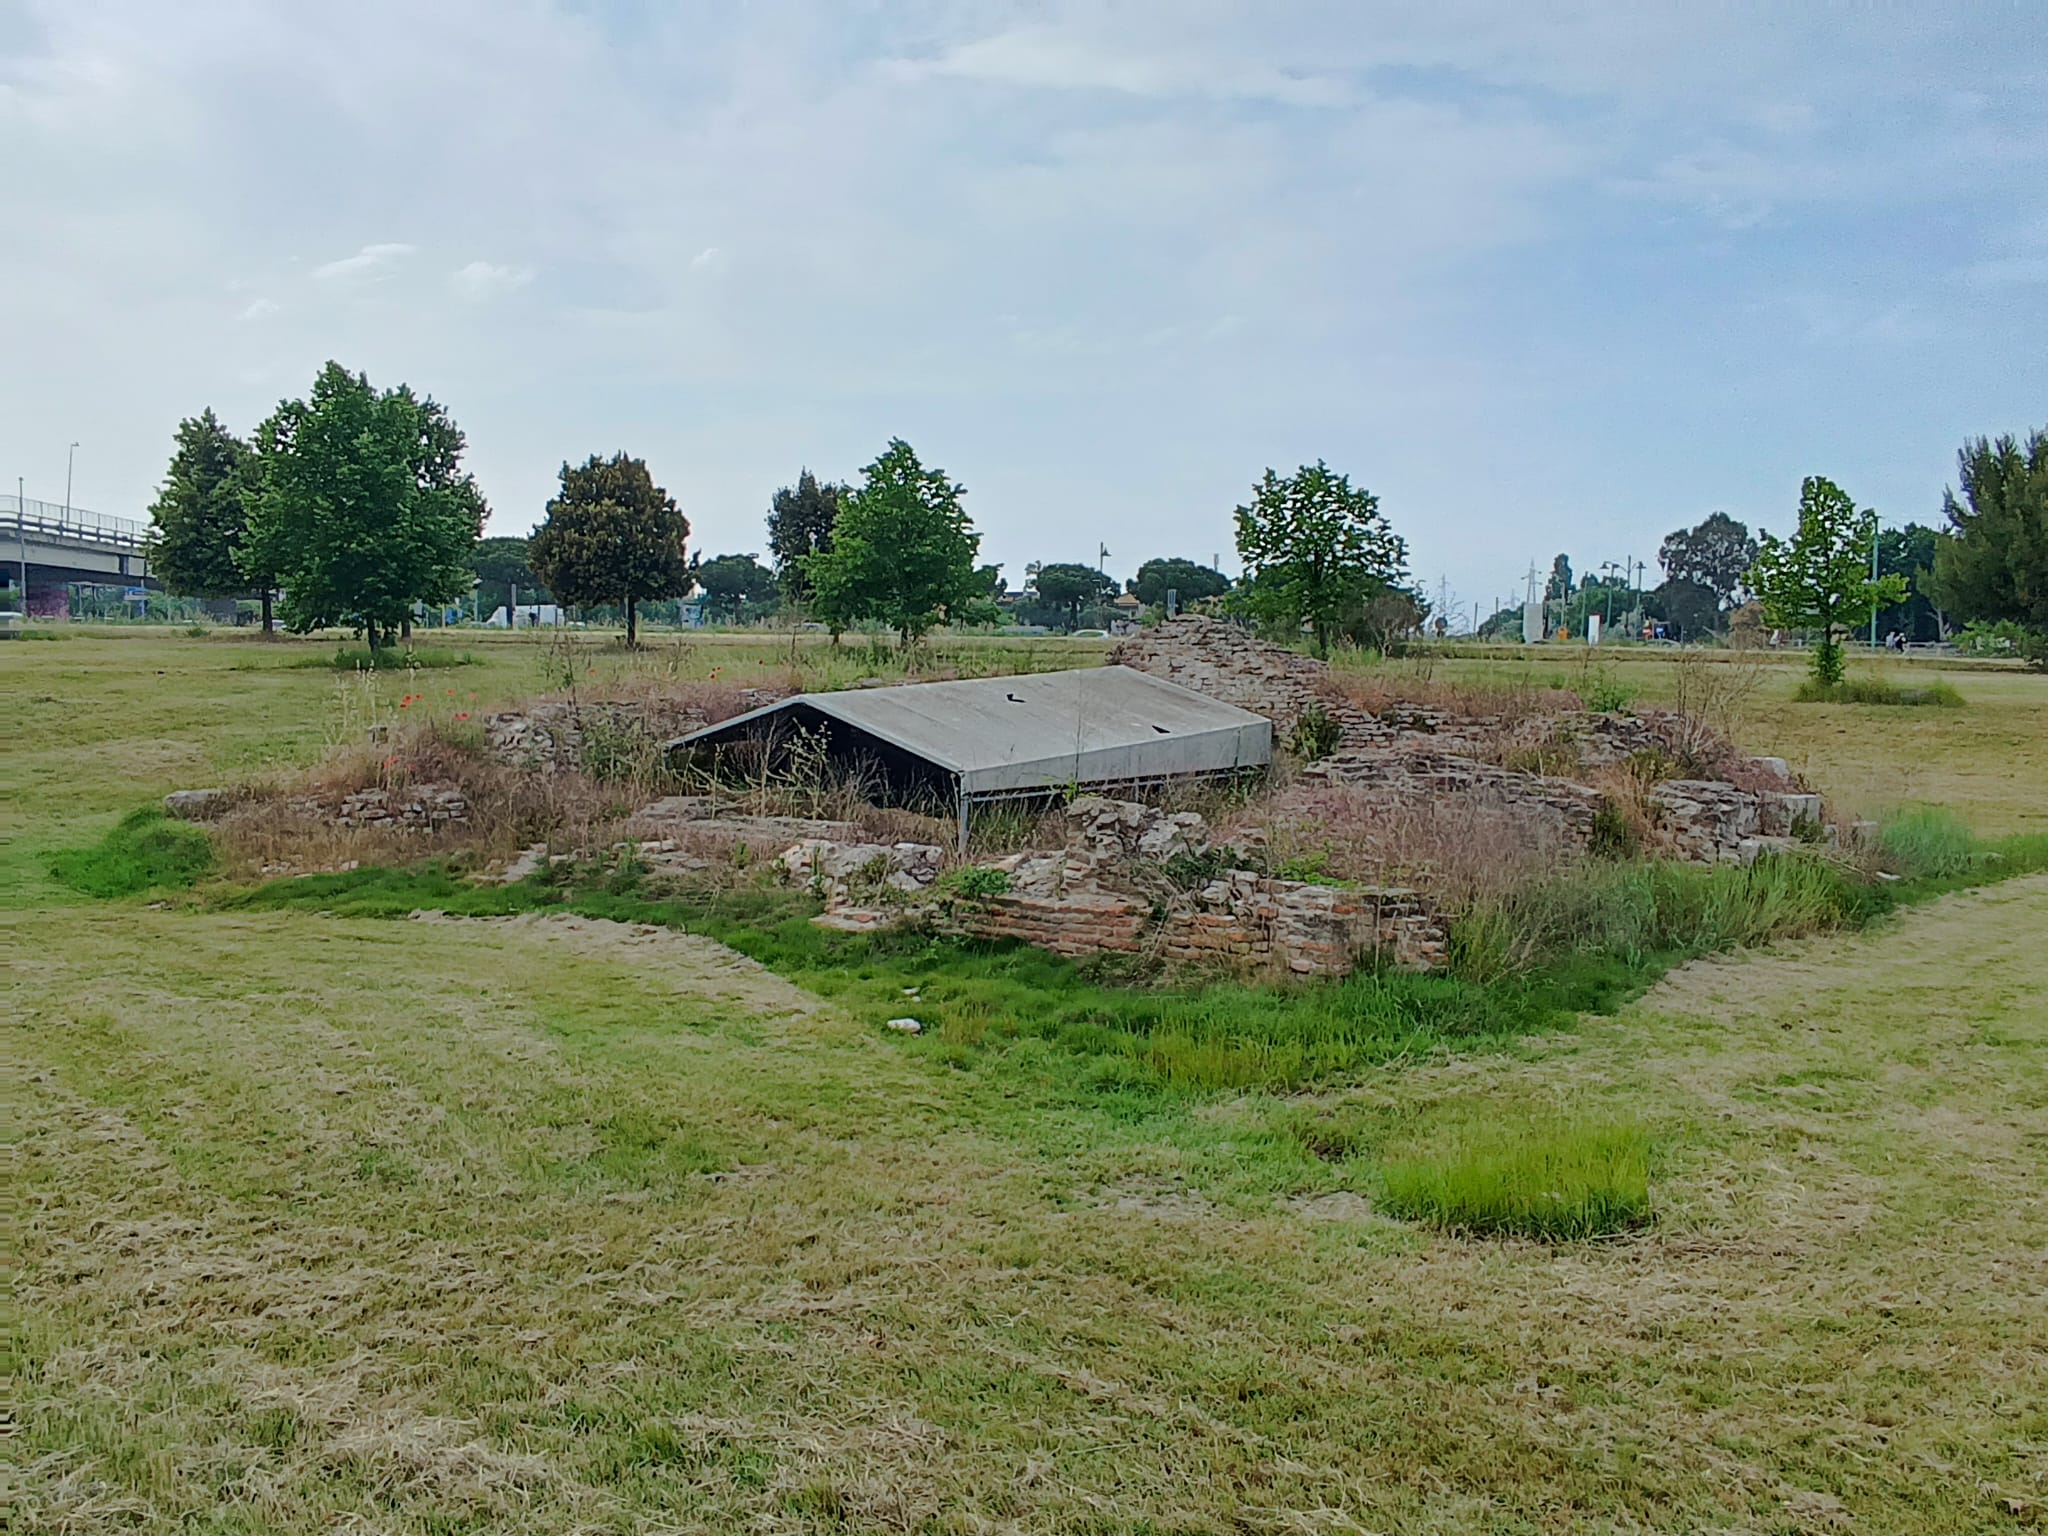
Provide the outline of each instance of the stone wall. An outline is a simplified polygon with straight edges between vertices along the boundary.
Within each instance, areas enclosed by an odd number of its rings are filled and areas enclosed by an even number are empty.
[[[483,720],[486,745],[497,756],[528,771],[549,772],[582,768],[587,738],[599,733],[613,741],[650,748],[714,722],[701,706],[679,699],[658,699],[651,701],[541,701],[519,710],[490,713]],[[748,712],[787,697],[781,690],[750,688],[737,691],[738,713]]]
[[[1022,851],[989,864],[979,883],[1000,882],[995,892],[941,876],[942,850],[934,846],[801,840],[780,856],[786,879],[815,888],[827,903],[820,924],[847,931],[870,931],[907,922],[979,938],[1016,940],[1071,957],[1102,953],[1150,954],[1169,960],[1320,975],[1346,975],[1365,956],[1378,954],[1407,969],[1440,967],[1445,957],[1445,926],[1417,893],[1403,889],[1336,886],[1271,878],[1251,869],[1222,868],[1192,889],[1179,888],[1170,877],[1176,860],[1204,860],[1217,867],[1236,850],[1212,848],[1203,817],[1089,795],[1069,807],[1069,839],[1065,849]]]

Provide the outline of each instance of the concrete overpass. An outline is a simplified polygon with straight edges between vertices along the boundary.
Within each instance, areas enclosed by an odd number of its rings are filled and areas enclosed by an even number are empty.
[[[145,547],[147,527],[141,523],[29,498],[0,495],[0,569],[10,590],[8,602],[18,607],[25,587],[31,591],[79,582],[138,587],[159,585],[149,576]]]

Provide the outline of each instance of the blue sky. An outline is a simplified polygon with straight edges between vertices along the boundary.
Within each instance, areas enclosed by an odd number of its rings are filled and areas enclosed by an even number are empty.
[[[1106,541],[1120,575],[1150,554],[1230,555],[1230,513],[1260,471],[1322,457],[1378,493],[1432,593],[1441,578],[1467,605],[1511,592],[1530,561],[1653,558],[1662,533],[1716,510],[1783,528],[1804,473],[1826,473],[1889,518],[1933,518],[1962,437],[2048,425],[2048,30],[2039,1],[1969,6],[1063,3],[677,5],[441,0],[436,4],[0,0],[0,477],[61,496],[66,443],[78,439],[78,503],[138,516],[162,471],[176,419],[209,404],[246,428],[330,357],[443,399],[466,430],[498,533],[530,528],[564,458],[628,448],[683,502],[706,552],[760,548],[767,497],[802,467],[848,477],[897,434],[965,482],[987,554],[1020,580],[1025,561],[1088,558]]]

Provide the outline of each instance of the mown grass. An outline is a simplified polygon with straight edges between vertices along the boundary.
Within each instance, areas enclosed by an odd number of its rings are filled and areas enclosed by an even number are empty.
[[[1378,1175],[1381,1208],[1393,1216],[1425,1222],[1454,1232],[1486,1236],[1513,1235],[1568,1241],[1611,1234],[1644,1224],[1650,1218],[1649,1136],[1640,1124],[1546,1114],[1517,1119],[1467,1108],[1432,1123],[1382,1151]]]
[[[1859,678],[1826,685],[1810,679],[1800,684],[1794,695],[1795,702],[1875,705],[1901,707],[1963,708],[1967,700],[1951,683],[1937,679],[1922,685],[1905,686],[1880,678]]]
[[[2048,838],[1977,850],[1967,866],[1914,869],[1915,879],[1876,885],[1815,856],[1767,857],[1746,868],[1650,863],[1590,866],[1474,913],[1454,926],[1449,974],[1364,970],[1340,981],[1262,984],[1214,977],[1132,978],[1125,960],[1077,962],[1019,945],[908,933],[845,935],[813,926],[814,900],[800,891],[756,887],[684,896],[648,894],[630,860],[600,871],[560,869],[510,885],[476,886],[439,864],[285,879],[216,898],[229,909],[314,911],[354,917],[401,917],[424,909],[474,917],[554,910],[709,935],[873,1024],[910,1013],[953,1052],[1030,1037],[1095,1060],[1098,1085],[1108,1092],[1139,1081],[1197,1094],[1309,1086],[1454,1044],[1481,1044],[1569,1026],[1577,1014],[1610,1012],[1638,995],[1674,966],[1702,955],[1822,932],[1851,930],[1923,892],[1919,882],[1993,878],[2048,866]]]
[[[214,857],[211,841],[201,828],[167,818],[161,808],[145,807],[130,813],[95,845],[59,853],[51,862],[51,874],[61,884],[87,896],[106,899],[191,887],[212,868]]]

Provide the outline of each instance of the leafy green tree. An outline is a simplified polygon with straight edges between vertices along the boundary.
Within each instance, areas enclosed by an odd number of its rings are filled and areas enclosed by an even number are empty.
[[[374,650],[409,622],[414,603],[449,604],[469,590],[468,558],[487,514],[485,500],[460,463],[466,439],[441,406],[403,386],[379,392],[362,376],[329,361],[316,378],[307,400],[285,400],[257,430],[248,495],[248,539],[237,560],[250,579],[271,571],[282,588],[285,624],[297,632],[344,622],[360,625]]]
[[[926,469],[908,443],[898,438],[863,473],[862,485],[842,496],[830,547],[803,557],[804,572],[812,587],[814,610],[836,636],[858,622],[877,621],[896,631],[906,649],[940,622],[977,622],[994,616],[976,565],[980,539],[960,503],[966,489],[937,468]]]
[[[1236,544],[1247,578],[1235,596],[1243,611],[1271,626],[1293,629],[1309,625],[1318,654],[1327,654],[1330,635],[1347,613],[1359,611],[1377,591],[1398,583],[1406,568],[1406,546],[1379,512],[1377,499],[1319,461],[1284,479],[1269,468],[1254,488],[1253,501],[1236,509]]]
[[[1946,614],[1932,595],[1933,569],[1941,534],[1935,528],[1910,522],[1902,528],[1883,528],[1878,535],[1879,574],[1899,574],[1907,580],[1908,592],[1903,602],[1879,611],[1878,628],[1881,634],[1896,630],[1912,641],[1935,641],[1946,637]]]
[[[770,549],[782,587],[792,602],[805,603],[812,597],[804,563],[810,555],[829,549],[841,501],[848,488],[838,483],[820,481],[805,467],[795,487],[782,487],[774,493],[767,521]]]
[[[1034,580],[1034,586],[1040,603],[1058,613],[1063,627],[1070,631],[1079,626],[1082,610],[1095,608],[1116,596],[1116,584],[1097,568],[1075,563],[1048,563],[1040,566]]]
[[[2023,633],[2022,652],[2037,664],[2048,668],[2048,429],[2030,433],[2023,445],[2012,436],[1967,441],[1958,456],[1963,499],[1945,490],[1943,511],[1951,529],[1937,545],[1931,589],[1939,601],[1967,623],[2018,625]]]
[[[1730,608],[1760,550],[1747,525],[1717,510],[1692,528],[1675,530],[1664,538],[1658,557],[1668,582],[1691,581],[1713,592],[1717,608]]]
[[[546,518],[529,543],[529,562],[559,601],[570,604],[615,604],[624,608],[627,647],[637,646],[638,603],[685,595],[693,582],[684,549],[690,525],[669,493],[653,482],[645,461],[620,452],[606,458],[593,454],[581,466],[562,465],[560,492],[546,504]]]
[[[1176,592],[1183,609],[1196,602],[1222,596],[1231,589],[1229,578],[1213,568],[1183,558],[1154,558],[1143,563],[1127,586],[1128,591],[1149,607],[1164,607],[1168,590]]]
[[[1678,628],[1677,638],[1690,640],[1710,633],[1716,627],[1720,613],[1720,606],[1715,592],[1703,583],[1689,578],[1669,578],[1653,592],[1646,595],[1657,614]]]
[[[172,594],[209,599],[233,598],[255,589],[261,599],[264,633],[272,630],[272,582],[247,574],[239,561],[248,539],[248,502],[252,481],[249,449],[207,407],[199,417],[183,420],[177,429],[175,450],[164,482],[152,506],[148,553],[151,571]]]
[[[1568,602],[1575,589],[1571,562],[1566,554],[1560,553],[1554,558],[1553,567],[1547,582],[1544,596],[1546,604],[1562,604]]]
[[[1902,600],[1906,590],[1905,578],[1894,574],[1872,581],[1869,572],[1871,542],[1876,526],[1875,513],[1857,510],[1848,494],[1823,477],[1808,477],[1802,484],[1798,528],[1788,541],[1765,532],[1747,580],[1771,622],[1789,628],[1817,630],[1819,637],[1812,663],[1815,679],[1825,688],[1841,683],[1845,657],[1836,629],[1851,626],[1877,607]]]
[[[481,539],[471,552],[470,567],[478,582],[477,601],[479,609],[486,614],[511,605],[515,590],[523,601],[541,601],[551,596],[529,563],[529,539],[520,537],[501,536]]]
[[[753,553],[722,555],[692,566],[697,585],[704,591],[707,606],[713,613],[724,612],[732,622],[738,622],[748,605],[763,607],[771,604],[778,591],[775,573],[762,565]]]

